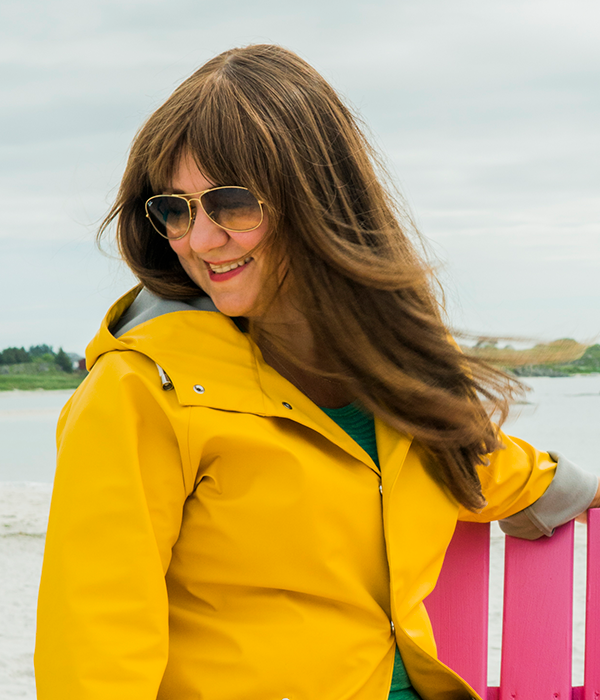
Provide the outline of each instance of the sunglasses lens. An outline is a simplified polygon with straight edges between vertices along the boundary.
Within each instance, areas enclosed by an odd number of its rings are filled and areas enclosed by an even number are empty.
[[[261,206],[255,196],[245,189],[236,187],[225,187],[213,190],[202,195],[202,203],[204,211],[213,221],[227,230],[235,232],[241,232],[253,230],[261,224],[263,216]]]
[[[168,238],[178,238],[184,235],[189,228],[190,220],[190,210],[187,201],[179,197],[165,195],[151,198],[147,203],[146,208],[151,222],[158,232],[162,235]]]

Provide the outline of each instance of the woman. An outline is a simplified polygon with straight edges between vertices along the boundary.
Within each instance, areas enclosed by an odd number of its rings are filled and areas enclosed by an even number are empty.
[[[150,118],[135,139],[118,198],[102,229],[116,219],[119,250],[142,284],[114,305],[88,349],[89,376],[65,407],[59,423],[59,458],[40,594],[36,667],[39,699],[315,700],[472,697],[476,694],[458,676],[438,662],[423,601],[434,586],[457,520],[505,519],[511,532],[535,538],[599,502],[597,478],[494,429],[482,400],[504,414],[512,386],[505,376],[462,355],[447,334],[434,293],[431,273],[417,249],[411,223],[382,185],[381,168],[352,115],[321,76],[296,55],[277,46],[254,46],[225,52],[199,69]],[[563,492],[570,493],[560,514],[553,505]]]

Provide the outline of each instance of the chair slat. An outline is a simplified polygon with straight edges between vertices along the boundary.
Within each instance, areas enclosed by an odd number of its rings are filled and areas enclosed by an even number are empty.
[[[487,694],[488,599],[489,569],[489,525],[459,522],[445,558],[444,564],[436,588],[426,600],[425,604],[433,625],[440,660],[464,678],[483,699]]]
[[[587,581],[586,604],[586,621],[585,644],[586,652],[585,663],[584,700],[598,700],[600,696],[600,509],[593,509],[588,512]]]
[[[571,696],[571,668],[572,634],[574,525],[572,521],[558,529],[552,537],[531,542],[511,537],[506,538],[502,658],[501,667],[500,700],[542,700],[546,698],[554,700],[568,700]]]

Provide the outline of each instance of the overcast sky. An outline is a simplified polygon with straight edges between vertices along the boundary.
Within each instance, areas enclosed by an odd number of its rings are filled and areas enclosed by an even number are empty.
[[[96,226],[110,205],[124,167],[128,146],[137,128],[185,77],[212,56],[234,46],[260,42],[278,43],[296,51],[320,70],[363,116],[438,259],[453,324],[473,332],[546,338],[568,336],[587,341],[600,333],[600,3],[596,0],[398,0],[394,2],[243,0],[157,2],[153,0],[1,0],[0,19],[0,347],[46,343],[82,354],[110,303],[135,283],[120,263],[99,253],[93,243]]]

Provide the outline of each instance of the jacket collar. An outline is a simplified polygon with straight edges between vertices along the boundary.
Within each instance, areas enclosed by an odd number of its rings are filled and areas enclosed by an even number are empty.
[[[304,394],[264,361],[261,351],[248,335],[240,331],[232,319],[216,311],[181,304],[173,310],[163,307],[161,313],[146,318],[136,325],[129,322],[124,332],[116,338],[112,331],[140,293],[142,287],[136,287],[119,299],[110,309],[86,351],[87,367],[91,369],[100,355],[113,351],[134,351],[145,355],[164,370],[171,380],[180,405],[248,413],[291,420],[318,433],[365,464],[375,472],[379,470],[367,453]],[[411,441],[376,418],[376,432],[380,464],[390,460],[395,464],[403,461]]]

